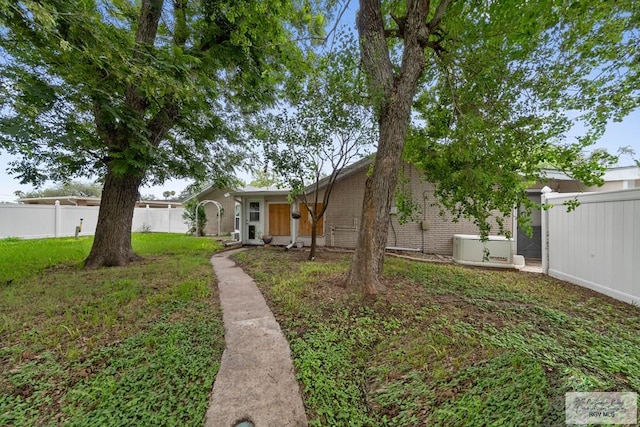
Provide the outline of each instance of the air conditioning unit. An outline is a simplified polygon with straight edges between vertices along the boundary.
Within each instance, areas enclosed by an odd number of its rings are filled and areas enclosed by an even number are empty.
[[[524,257],[514,254],[514,241],[503,236],[488,236],[486,241],[483,241],[479,235],[470,235],[456,234],[453,238],[453,258],[454,262],[465,265],[470,265],[487,267],[508,268],[520,269],[525,266]]]

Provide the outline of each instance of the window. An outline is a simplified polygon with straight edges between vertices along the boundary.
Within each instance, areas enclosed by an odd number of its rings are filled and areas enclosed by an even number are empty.
[[[236,204],[235,207],[235,215],[234,230],[236,230],[236,231],[240,230],[240,216],[241,208],[240,204]]]
[[[249,205],[249,221],[252,222],[259,222],[260,220],[260,202],[250,202]]]

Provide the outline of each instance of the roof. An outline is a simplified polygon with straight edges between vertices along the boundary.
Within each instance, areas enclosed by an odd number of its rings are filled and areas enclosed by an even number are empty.
[[[291,192],[290,188],[279,188],[275,186],[259,187],[250,186],[246,186],[229,192],[230,194],[235,195],[287,195]]]
[[[605,182],[624,180],[631,180],[640,179],[640,167],[636,166],[626,166],[609,168],[605,172],[603,178]],[[275,186],[261,187],[246,186],[240,188],[228,190],[230,195],[284,195],[289,194],[290,189],[286,188],[279,188]],[[339,181],[359,172],[371,165],[375,156],[372,154],[344,167],[338,175],[336,181]],[[555,169],[541,169],[541,176],[550,180],[573,181],[576,180],[563,172]],[[195,198],[199,199],[205,194],[213,189],[218,189],[211,185],[204,190],[188,199]],[[330,175],[321,179],[318,183],[318,188],[322,188],[326,186],[330,179]],[[315,183],[306,187],[306,191],[311,193],[315,188]]]
[[[633,180],[640,179],[640,167],[636,166],[626,166],[622,167],[611,167],[606,169],[602,177],[605,182],[620,181]],[[561,171],[553,169],[542,169],[541,173],[544,178],[558,180],[576,180]]]
[[[351,164],[344,167],[337,176],[336,181],[344,179],[368,167],[372,163],[374,159],[374,155],[368,155],[357,161]],[[327,185],[330,179],[330,176],[327,176],[318,181],[318,188],[322,188]],[[316,186],[315,183],[306,187],[306,191],[309,192],[314,191]]]
[[[100,206],[101,201],[101,197],[75,196],[49,196],[47,197],[25,198],[20,198],[18,201],[25,204],[53,205],[58,201],[60,205],[73,206],[81,205],[84,206]],[[139,205],[147,205],[150,207],[154,207],[161,208],[170,206],[175,207],[183,206],[179,201],[157,200],[141,200],[136,202]]]
[[[77,205],[79,201],[86,202],[86,206],[100,206],[101,197],[75,196],[50,196],[48,197],[22,198],[18,199],[19,202],[27,204],[33,204],[54,205],[58,200],[60,205]]]
[[[640,166],[625,166],[623,167],[616,167],[608,168],[605,172],[604,177],[603,177],[605,181],[614,181],[633,180],[640,179]]]
[[[279,188],[276,186],[258,187],[250,186],[246,186],[238,188],[228,189],[223,189],[219,188],[214,185],[211,185],[195,195],[188,198],[185,202],[193,198],[200,200],[208,193],[214,190],[225,190],[229,193],[224,196],[231,195],[235,196],[256,195],[287,195],[291,192],[289,188]]]

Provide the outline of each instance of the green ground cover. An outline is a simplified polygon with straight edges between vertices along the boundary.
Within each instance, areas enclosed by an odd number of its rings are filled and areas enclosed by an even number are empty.
[[[128,425],[151,426],[202,425],[210,393],[224,345],[222,318],[215,281],[209,258],[221,245],[211,239],[171,234],[133,234],[133,248],[146,259],[125,268],[109,268],[87,271],[80,268],[91,246],[91,239],[0,240],[0,425]]]
[[[564,425],[564,393],[570,391],[640,391],[640,309],[542,275],[503,271],[490,271],[388,258],[385,265],[385,282],[390,291],[374,299],[351,295],[338,286],[347,269],[351,256],[323,252],[312,262],[306,262],[304,254],[261,248],[237,254],[236,259],[256,280],[289,340],[311,426],[412,426],[416,425],[477,426]]]

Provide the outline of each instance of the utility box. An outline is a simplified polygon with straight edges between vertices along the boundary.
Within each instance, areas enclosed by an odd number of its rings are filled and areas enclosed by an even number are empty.
[[[484,242],[479,235],[470,235],[456,234],[453,238],[453,258],[454,262],[465,265],[471,265],[488,267],[507,268],[514,268],[519,269],[524,267],[524,258],[514,254],[514,240],[503,236],[488,236]]]

